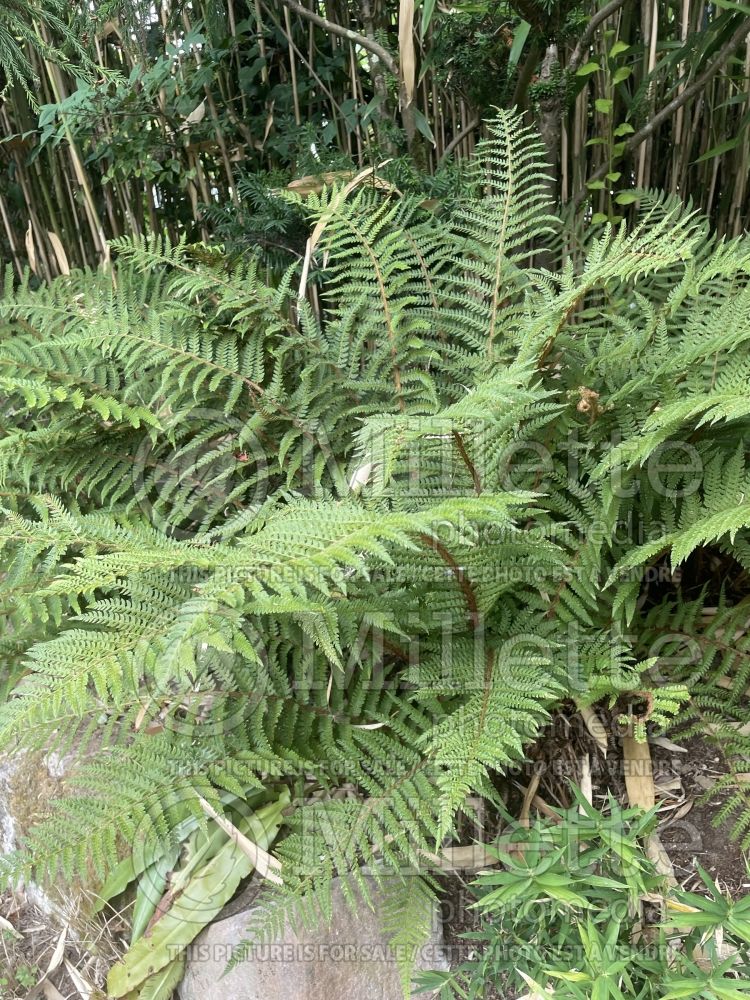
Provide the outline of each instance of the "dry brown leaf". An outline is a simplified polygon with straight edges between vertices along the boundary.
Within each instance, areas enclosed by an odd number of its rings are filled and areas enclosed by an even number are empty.
[[[133,724],[134,731],[139,731],[144,721],[152,700],[150,699],[143,703],[142,703]]]
[[[414,43],[413,25],[414,21],[414,0],[400,0],[399,19],[399,67],[406,107],[413,102],[415,93],[416,67],[416,57]]]
[[[499,861],[494,855],[490,854],[484,844],[479,843],[475,844],[443,848],[440,858],[435,859],[442,870],[463,870],[484,868],[499,865]]]
[[[558,823],[561,822],[561,815],[553,809],[547,802],[537,795],[533,799],[532,804],[537,811]]]
[[[530,812],[531,806],[536,796],[536,792],[540,783],[541,776],[539,772],[534,772],[528,786],[524,791],[524,797],[518,819],[518,825],[528,829],[530,825]],[[510,855],[521,862],[524,856],[524,848],[522,844],[516,849],[509,850]]]
[[[638,742],[634,737],[626,736],[623,740],[623,750],[626,788],[630,805],[648,810],[655,806],[655,790],[653,776],[653,767],[648,742]]]
[[[688,752],[687,748],[683,747],[662,736],[649,736],[649,743],[651,744],[673,752],[684,753]]]
[[[713,949],[699,945],[693,949],[692,958],[703,971],[711,971],[716,966],[716,958],[713,954]],[[735,956],[739,956],[739,952],[736,947],[723,940],[723,928],[719,927],[716,932],[714,948],[719,961],[723,962]]]
[[[70,275],[70,269],[66,253],[59,237],[53,231],[48,231],[48,237],[52,246],[57,262],[61,275]]]
[[[33,233],[31,221],[29,221],[25,237],[25,245],[30,269],[36,274],[38,275],[38,268],[36,254],[34,244]]]
[[[58,989],[46,979],[41,985],[41,990],[47,1000],[65,1000],[65,999]]]
[[[691,798],[686,801],[678,808],[670,819],[671,822],[679,820],[689,813],[693,807],[695,799]]]
[[[657,833],[653,833],[645,840],[645,852],[647,856],[652,862],[658,874],[664,876],[670,886],[675,886],[678,884],[676,880],[672,863]]]
[[[540,782],[541,775],[535,772],[525,792],[523,801],[518,820],[519,825],[526,828],[530,827],[530,809]]]
[[[204,118],[206,113],[206,100],[204,99],[187,115],[183,126],[190,126],[200,124]]]
[[[714,788],[718,780],[718,776],[698,775],[694,776],[694,780],[700,787],[706,791],[709,791]]]
[[[23,935],[13,924],[4,917],[0,916],[0,929],[8,933],[13,937],[17,939],[22,939]]]
[[[593,791],[591,770],[589,754],[587,754],[580,758],[580,785],[581,793],[589,804],[592,804]],[[584,810],[582,806],[579,806],[579,812],[583,814]]]
[[[110,19],[104,22],[100,29],[97,32],[97,38],[101,39],[105,38],[114,33],[119,40],[122,41],[122,35],[120,29],[119,21]]]
[[[372,462],[366,462],[355,470],[348,483],[348,487],[351,492],[358,494],[370,480],[374,466]]]
[[[94,989],[68,959],[65,959],[65,967],[78,993],[85,1000],[91,1000],[94,993]]]
[[[325,186],[331,186],[337,181],[347,181],[351,179],[353,175],[353,171],[327,171],[317,175],[307,175],[292,181],[286,186],[288,190],[303,196],[313,193],[320,193]]]
[[[281,870],[281,862],[247,837],[233,824],[214,810],[212,806],[203,798],[199,796],[199,801],[202,808],[217,824],[230,837],[252,862],[258,874],[274,884],[283,885],[283,879],[271,869]]]
[[[386,160],[374,167],[367,167],[354,176],[347,184],[336,193],[314,228],[307,242],[306,251],[298,293],[298,297],[301,301],[305,296],[309,268],[313,253],[324,231],[334,214],[350,192],[364,180],[373,175],[376,169],[385,165],[390,161]],[[380,178],[378,186],[390,190],[396,190]]]
[[[633,924],[630,936],[630,942],[635,947],[640,943],[643,938],[643,924],[640,919]]]
[[[691,798],[678,805],[674,805],[670,807],[666,807],[668,811],[670,808],[674,810],[673,814],[667,819],[662,822],[661,827],[663,829],[673,824],[688,814],[693,807],[695,799]]]
[[[660,794],[664,794],[678,790],[682,788],[682,782],[679,776],[673,775],[664,775],[655,780],[655,788]]]
[[[44,976],[47,977],[61,965],[63,959],[66,943],[67,927],[64,927],[58,939],[54,950]]]

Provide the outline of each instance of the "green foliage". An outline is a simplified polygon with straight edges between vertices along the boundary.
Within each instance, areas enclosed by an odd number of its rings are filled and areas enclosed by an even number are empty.
[[[181,977],[185,948],[211,922],[235,893],[239,884],[254,868],[250,855],[264,857],[281,824],[282,812],[290,799],[287,792],[278,801],[267,804],[239,822],[233,829],[233,836],[218,828],[200,847],[193,845],[193,855],[173,877],[172,890],[176,898],[167,912],[161,915],[147,935],[143,935],[133,944],[125,957],[110,969],[107,982],[108,994],[113,997],[125,996],[138,989],[143,1000],[154,995],[169,997]],[[155,908],[161,897],[153,880],[149,877],[145,896]]]
[[[21,86],[32,103],[36,107],[36,99],[33,92],[34,84],[40,82],[29,50],[36,56],[70,66],[71,56],[75,56],[80,74],[84,73],[89,62],[87,57],[68,21],[69,6],[62,0],[44,0],[43,4],[31,0],[5,0],[0,8],[0,65],[3,83],[2,94],[15,85]]]
[[[651,576],[710,547],[748,562],[743,437],[747,416],[739,393],[747,364],[750,251],[746,239],[717,244],[700,219],[673,199],[644,194],[634,228],[597,227],[580,268],[568,258],[556,272],[535,267],[541,247],[559,240],[559,226],[549,213],[540,144],[513,114],[498,115],[460,196],[439,214],[389,184],[360,181],[289,202],[314,225],[309,259],[270,281],[260,258],[162,239],[115,241],[116,268],[73,273],[37,290],[8,281],[0,306],[0,380],[4,420],[0,441],[2,653],[18,683],[0,713],[0,746],[75,746],[83,762],[56,814],[32,833],[26,851],[2,861],[8,877],[86,873],[97,883],[135,879],[118,866],[134,841],[153,865],[203,817],[204,802],[218,812],[260,791],[292,799],[274,850],[282,863],[283,885],[270,892],[255,932],[327,916],[332,876],[342,876],[353,904],[368,892],[362,866],[381,880],[422,878],[420,892],[430,894],[430,862],[474,794],[495,800],[495,776],[522,755],[552,710],[568,698],[584,704],[659,687],[660,650],[642,647],[643,608],[665,598]],[[686,699],[679,675],[654,696],[654,720],[664,726]]]
[[[436,989],[441,1000],[456,997],[466,1000],[483,997],[488,986],[513,993],[530,988],[534,996],[563,1000],[701,998],[712,1000],[743,997],[750,984],[750,897],[735,902],[723,895],[704,870],[699,869],[709,897],[676,889],[667,893],[663,878],[656,873],[639,840],[653,826],[654,816],[620,808],[611,797],[606,812],[597,812],[576,789],[576,804],[553,822],[544,819],[501,838],[490,849],[502,866],[498,871],[483,871],[471,885],[479,918],[478,929],[464,934],[478,952],[450,973],[430,972],[417,977],[422,990]],[[641,915],[644,902],[661,909],[662,917],[643,924]]]
[[[507,23],[515,17],[509,3],[460,3],[455,6],[450,17],[440,16],[440,11],[431,18],[433,30],[427,60],[437,79],[445,86],[452,76],[451,85],[465,95],[473,106],[482,108],[512,103],[515,73],[520,53],[513,53],[509,46],[510,30]]]

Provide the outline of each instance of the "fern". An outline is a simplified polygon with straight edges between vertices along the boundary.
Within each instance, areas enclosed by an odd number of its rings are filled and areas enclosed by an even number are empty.
[[[580,256],[551,271],[529,265],[544,242],[555,243],[538,143],[513,114],[501,113],[481,146],[465,193],[440,215],[383,183],[328,192],[293,207],[315,227],[307,265],[317,293],[299,298],[301,274],[294,267],[270,283],[260,255],[232,262],[219,250],[156,239],[115,242],[116,272],[75,272],[37,290],[9,278],[0,305],[2,652],[14,690],[0,710],[1,746],[77,747],[82,758],[72,794],[3,867],[10,877],[81,873],[104,883],[136,838],[148,857],[178,843],[186,825],[205,823],[201,800],[222,811],[263,791],[293,799],[274,851],[283,862],[284,886],[269,891],[255,932],[269,933],[285,921],[326,918],[334,875],[355,903],[368,895],[363,869],[394,888],[394,914],[426,909],[435,857],[474,797],[494,798],[494,777],[521,758],[555,707],[653,690],[653,725],[678,720],[719,727],[731,757],[740,752],[745,639],[726,651],[717,640],[721,629],[739,630],[745,611],[723,602],[715,629],[695,629],[700,605],[685,603],[673,576],[666,593],[649,580],[710,549],[750,570],[746,456],[750,242],[710,240],[703,222],[673,199],[645,193],[636,226],[598,229]],[[664,655],[655,635],[675,615],[708,648],[698,667],[658,682]],[[750,813],[731,792],[739,835],[750,827]],[[400,879],[420,890],[404,897]]]

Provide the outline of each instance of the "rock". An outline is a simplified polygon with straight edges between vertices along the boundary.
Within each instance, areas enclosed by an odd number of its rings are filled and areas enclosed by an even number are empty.
[[[3,853],[11,852],[19,846],[19,841],[35,823],[45,818],[49,813],[49,802],[60,794],[60,778],[56,760],[54,769],[49,768],[42,753],[22,750],[0,757],[0,847]]]
[[[245,909],[211,925],[198,936],[189,949],[185,976],[180,988],[180,1000],[353,1000],[402,1000],[403,995],[397,967],[378,915],[380,892],[374,885],[371,889],[374,909],[362,905],[355,914],[346,903],[336,879],[333,890],[333,914],[331,923],[312,931],[287,929],[280,938],[255,946],[250,956],[222,978],[234,947],[247,938],[247,928],[252,918],[253,908]],[[439,911],[435,906],[431,936],[419,953],[416,964],[417,969],[447,969]]]
[[[50,816],[53,800],[62,797],[64,790],[64,779],[75,761],[74,754],[63,757],[54,752],[20,750],[0,756],[0,854],[8,854],[22,846],[23,840],[33,826]],[[79,885],[55,885],[43,886],[28,882],[24,887],[27,900],[45,914],[55,926],[69,926],[73,934],[84,927],[89,906],[84,904],[84,893]]]

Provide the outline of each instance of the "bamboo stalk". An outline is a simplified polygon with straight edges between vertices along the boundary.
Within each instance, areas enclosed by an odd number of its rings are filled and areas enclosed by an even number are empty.
[[[18,251],[12,226],[11,226],[3,196],[0,193],[0,217],[2,217],[3,224],[10,248],[14,264],[19,278],[23,278],[23,266]]]
[[[288,7],[284,6],[284,15],[289,52],[289,59],[291,78],[295,121],[298,127],[301,125],[301,119],[296,71],[296,59],[295,61],[292,45],[292,32]]]

